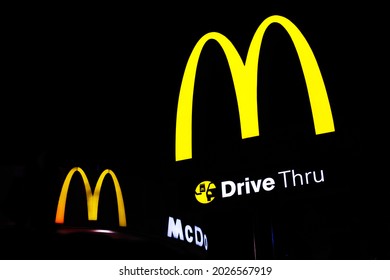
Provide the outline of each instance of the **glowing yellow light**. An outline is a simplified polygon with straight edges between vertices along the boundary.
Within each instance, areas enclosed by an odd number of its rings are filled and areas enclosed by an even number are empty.
[[[321,73],[315,57],[308,43],[305,38],[296,26],[291,21],[281,16],[275,15],[269,17],[262,22],[255,33],[250,44],[245,64],[234,46],[225,36],[216,32],[210,32],[203,36],[196,44],[188,60],[183,76],[180,90],[177,110],[176,131],[176,161],[184,160],[192,158],[192,107],[194,86],[197,66],[201,52],[206,42],[212,39],[218,42],[225,54],[230,68],[235,89],[239,112],[242,139],[246,138],[259,136],[257,90],[258,64],[263,35],[271,23],[279,23],[287,32],[290,36],[297,52],[305,78],[313,117],[316,135],[335,131],[332,114],[327,94]]]
[[[56,215],[55,222],[59,224],[63,224],[64,220],[65,208],[67,196],[68,191],[71,180],[75,172],[77,172],[81,175],[85,187],[87,203],[88,213],[88,220],[97,220],[98,210],[98,206],[100,193],[103,181],[106,175],[109,174],[113,180],[116,194],[118,209],[119,225],[125,228],[126,224],[126,217],[124,203],[122,194],[119,182],[116,176],[112,170],[107,169],[102,172],[98,179],[94,192],[92,191],[87,177],[84,171],[79,167],[73,167],[67,175],[64,181],[61,191],[58,203]]]

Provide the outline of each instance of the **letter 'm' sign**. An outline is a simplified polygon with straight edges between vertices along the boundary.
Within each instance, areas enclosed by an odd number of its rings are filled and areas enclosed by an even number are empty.
[[[192,158],[192,113],[193,95],[197,65],[204,45],[210,40],[216,40],[222,48],[226,56],[232,76],[238,105],[242,139],[259,136],[257,97],[258,64],[263,35],[271,23],[279,23],[287,32],[291,38],[297,52],[300,61],[307,87],[311,107],[315,130],[316,135],[335,131],[333,119],[327,93],[321,73],[315,57],[307,41],[300,31],[291,21],[284,17],[276,15],[273,15],[265,19],[259,26],[254,35],[250,44],[245,64],[236,49],[230,41],[220,33],[214,32],[207,33],[198,41],[189,57],[183,76],[180,90],[177,110],[176,129],[176,161],[186,160]]]

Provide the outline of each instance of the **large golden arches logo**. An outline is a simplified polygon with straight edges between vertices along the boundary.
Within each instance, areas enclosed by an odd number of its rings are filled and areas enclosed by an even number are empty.
[[[75,172],[78,172],[81,176],[85,187],[87,203],[88,215],[88,220],[97,220],[98,212],[98,206],[100,193],[103,182],[106,175],[109,174],[113,180],[116,194],[118,210],[119,224],[122,227],[126,227],[126,217],[124,203],[122,194],[119,182],[115,174],[112,170],[107,169],[103,171],[99,177],[95,188],[93,192],[90,185],[90,184],[86,175],[84,171],[79,167],[75,167],[70,170],[65,179],[63,184],[58,203],[56,215],[55,222],[59,224],[63,224],[64,222],[65,208],[67,196],[68,191],[71,180]]]
[[[257,90],[258,68],[260,49],[265,31],[271,23],[278,23],[285,29],[291,38],[297,52],[303,72],[308,92],[316,134],[323,134],[335,131],[332,114],[324,82],[314,54],[305,38],[300,31],[291,21],[284,17],[276,15],[273,15],[265,19],[259,26],[254,35],[250,44],[245,63],[242,60],[234,45],[222,34],[215,32],[210,32],[205,35],[198,41],[189,57],[183,76],[180,90],[177,110],[176,129],[176,161],[184,160],[192,158],[192,113],[193,95],[197,65],[203,48],[207,41],[212,40],[217,41],[222,48],[226,56],[231,72],[235,90],[238,106],[241,129],[241,135],[243,139],[252,137],[259,136],[258,112],[257,103]]]

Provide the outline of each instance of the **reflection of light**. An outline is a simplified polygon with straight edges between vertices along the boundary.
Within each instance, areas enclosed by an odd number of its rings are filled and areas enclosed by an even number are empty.
[[[271,236],[272,248],[273,256],[275,256],[275,244],[274,229],[272,223],[271,225]]]
[[[95,230],[91,230],[91,232],[100,233],[108,233],[106,234],[114,233],[114,231],[108,230],[97,229]]]
[[[116,235],[117,233],[117,232],[110,230],[100,229],[96,229],[78,228],[64,228],[58,230],[58,233],[64,234],[81,233],[90,233],[105,234]]]

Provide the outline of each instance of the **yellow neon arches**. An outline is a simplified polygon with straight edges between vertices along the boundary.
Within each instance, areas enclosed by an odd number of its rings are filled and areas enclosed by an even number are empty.
[[[204,45],[210,40],[214,40],[219,43],[225,54],[231,71],[237,99],[241,129],[242,139],[252,137],[259,136],[257,97],[258,64],[263,35],[271,23],[279,23],[287,32],[290,36],[297,52],[305,78],[313,117],[316,135],[335,131],[332,114],[324,82],[318,65],[315,57],[306,39],[295,25],[285,17],[275,15],[267,18],[260,25],[252,38],[245,63],[242,60],[234,45],[222,34],[215,32],[208,33],[201,38],[195,46],[188,60],[183,76],[180,90],[177,110],[176,129],[176,161],[184,160],[192,158],[192,111],[193,95],[197,65]]]
[[[59,224],[63,224],[64,220],[65,208],[67,196],[68,191],[71,180],[75,172],[78,172],[81,176],[85,187],[87,203],[88,215],[88,220],[97,220],[98,212],[98,206],[100,193],[104,178],[108,174],[110,175],[114,183],[115,190],[117,199],[118,211],[119,225],[122,227],[126,227],[126,216],[123,198],[119,182],[115,174],[112,170],[107,169],[102,172],[98,179],[94,192],[92,190],[90,184],[86,175],[84,171],[79,167],[75,167],[70,170],[65,179],[62,187],[58,203],[56,215],[55,222]]]

